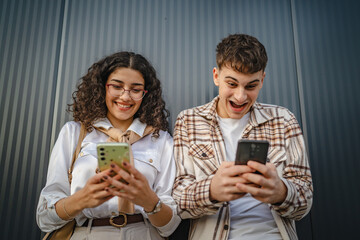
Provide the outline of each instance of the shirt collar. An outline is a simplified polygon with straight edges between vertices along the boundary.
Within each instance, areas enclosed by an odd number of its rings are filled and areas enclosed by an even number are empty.
[[[249,123],[254,126],[257,126],[268,121],[272,120],[274,117],[265,109],[263,105],[257,102],[255,102],[251,108],[250,111],[250,116]]]
[[[267,111],[260,103],[256,102],[255,102],[251,108],[250,110],[250,114],[249,123],[253,126],[257,126],[270,120],[274,117],[269,113]],[[195,109],[195,112],[201,116],[202,116],[208,120],[211,120],[217,116],[217,112],[216,110],[217,104],[219,100],[219,96],[216,96],[212,101]]]
[[[195,113],[196,113],[205,118],[208,120],[212,120],[212,119],[216,118],[217,114],[216,110],[217,104],[219,100],[219,96],[217,96],[210,102],[204,105],[200,106],[196,108],[195,109]]]
[[[127,130],[130,130],[134,132],[140,136],[141,137],[143,136],[145,129],[147,125],[139,120],[139,118],[135,118],[132,123]],[[113,126],[109,120],[107,119],[109,118],[104,118],[97,121],[92,125],[95,127],[101,127],[107,129],[107,130]]]

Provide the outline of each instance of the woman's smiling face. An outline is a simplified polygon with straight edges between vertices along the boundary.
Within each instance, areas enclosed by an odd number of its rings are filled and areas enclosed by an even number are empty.
[[[258,96],[259,92],[262,87],[265,76],[265,72],[261,71],[251,74],[246,74],[236,71],[229,67],[223,66],[220,70],[216,68],[213,69],[213,77],[215,85],[219,87],[219,101],[217,105],[217,112],[220,117],[225,118],[241,119],[250,109],[255,102]]]
[[[106,104],[108,111],[107,116],[110,121],[114,127],[119,128],[124,131],[130,126],[133,120],[134,115],[139,109],[143,99],[137,100],[133,100],[130,96],[130,91],[125,91],[120,97],[115,97],[109,93],[109,88],[110,87],[106,86]],[[139,90],[144,90],[145,86],[145,81],[141,73],[137,71],[130,68],[119,68],[112,72],[109,76],[107,80],[106,84],[112,84],[125,89],[126,90],[136,89]]]

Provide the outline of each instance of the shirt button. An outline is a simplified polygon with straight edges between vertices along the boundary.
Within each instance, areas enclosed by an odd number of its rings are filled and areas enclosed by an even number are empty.
[[[82,151],[80,154],[81,158],[84,154]]]
[[[229,229],[229,225],[225,224],[227,225],[224,225],[224,230],[228,230]]]
[[[202,157],[207,157],[207,154],[206,153],[202,153]]]
[[[152,163],[154,161],[151,159],[149,159],[149,162]]]

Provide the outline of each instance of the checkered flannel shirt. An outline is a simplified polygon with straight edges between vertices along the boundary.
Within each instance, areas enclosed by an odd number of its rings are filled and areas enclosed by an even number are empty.
[[[181,218],[193,218],[190,233],[190,238],[215,239],[227,239],[230,226],[229,204],[222,202],[213,203],[210,199],[210,183],[219,166],[225,159],[225,143],[217,119],[216,107],[219,98],[215,97],[210,103],[195,108],[182,111],[178,116],[175,126],[174,135],[174,155],[177,168],[177,173],[172,195],[179,206]],[[275,166],[280,177],[287,187],[288,191],[285,201],[280,205],[269,205],[281,234],[284,239],[297,239],[294,220],[298,220],[305,216],[310,210],[312,203],[313,188],[310,170],[302,132],[294,115],[288,110],[282,107],[255,102],[250,111],[249,121],[242,135],[242,139],[266,140],[270,142],[268,157]]]

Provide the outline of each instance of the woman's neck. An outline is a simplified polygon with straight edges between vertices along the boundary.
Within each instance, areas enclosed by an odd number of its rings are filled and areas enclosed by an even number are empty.
[[[113,125],[113,127],[117,128],[123,131],[124,132],[129,128],[133,121],[133,117],[125,120],[120,120],[113,117],[112,115],[108,114],[107,113],[107,117],[112,125]]]

